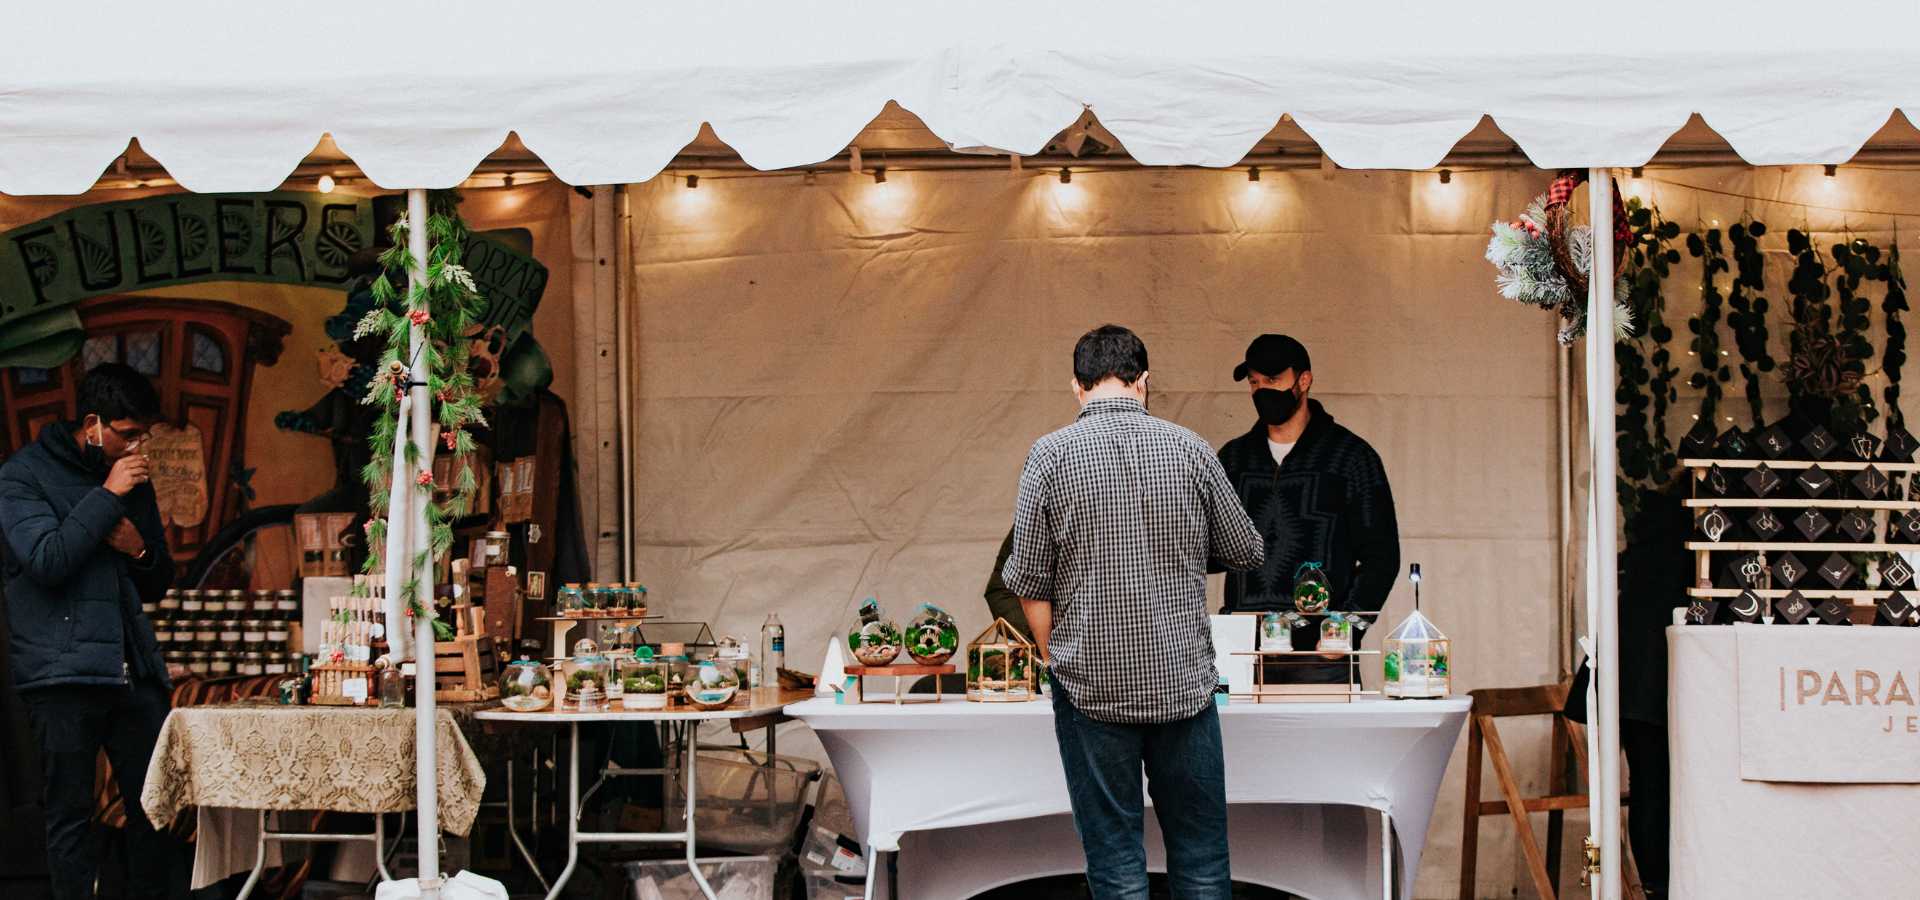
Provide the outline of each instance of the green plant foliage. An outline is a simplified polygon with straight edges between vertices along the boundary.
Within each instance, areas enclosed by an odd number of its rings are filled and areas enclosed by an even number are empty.
[[[1882,369],[1889,382],[1883,394],[1889,427],[1904,427],[1904,415],[1898,402],[1902,370],[1907,358],[1905,350],[1906,330],[1899,314],[1909,309],[1905,297],[1904,276],[1900,267],[1899,252],[1897,242],[1890,247],[1887,266],[1887,290],[1882,306],[1887,337],[1882,360]]]
[[[1664,321],[1664,282],[1681,256],[1670,245],[1680,234],[1678,225],[1664,219],[1655,208],[1643,206],[1638,197],[1627,201],[1627,214],[1632,236],[1622,275],[1627,287],[1625,301],[1636,323],[1632,338],[1616,341],[1616,443],[1619,466],[1616,489],[1627,522],[1637,509],[1639,487],[1664,483],[1678,462],[1664,424],[1668,407],[1678,397],[1673,382],[1678,375],[1667,346],[1674,334]]]
[[[1858,294],[1862,281],[1887,281],[1890,269],[1880,261],[1881,251],[1862,239],[1832,246],[1833,268],[1829,268],[1804,232],[1793,230],[1788,233],[1789,249],[1796,261],[1789,287],[1794,296],[1790,354],[1785,374],[1791,402],[1799,409],[1811,402],[1831,405],[1831,427],[1842,436],[1858,433],[1879,415],[1870,392],[1860,389],[1874,351],[1866,335],[1870,324],[1871,302]]]
[[[1722,384],[1731,381],[1731,368],[1723,362],[1717,325],[1722,316],[1723,299],[1716,282],[1716,274],[1729,270],[1718,228],[1689,235],[1687,241],[1689,253],[1703,263],[1700,292],[1702,307],[1700,314],[1689,319],[1689,327],[1695,336],[1690,344],[1700,370],[1690,377],[1690,386],[1703,391],[1699,415],[1701,419],[1716,423],[1717,406],[1723,394]]]
[[[1767,299],[1757,293],[1764,290],[1764,261],[1757,242],[1767,231],[1764,221],[1750,220],[1734,224],[1727,230],[1735,264],[1735,277],[1729,289],[1727,321],[1742,359],[1738,369],[1744,381],[1752,428],[1758,427],[1764,420],[1761,390],[1761,375],[1774,371],[1776,364],[1767,349],[1769,334],[1765,321],[1769,305]]]

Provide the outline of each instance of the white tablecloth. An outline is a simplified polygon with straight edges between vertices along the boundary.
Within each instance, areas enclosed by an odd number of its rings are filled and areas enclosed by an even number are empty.
[[[839,705],[816,699],[787,709],[815,730],[831,757],[862,839],[880,850],[899,850],[900,894],[920,900],[961,900],[988,888],[1040,876],[1084,871],[1084,858],[1071,825],[1070,804],[1056,742],[1050,702],[973,703],[952,696],[940,703]],[[1366,701],[1349,704],[1245,704],[1221,708],[1234,878],[1282,889],[1315,900],[1356,900],[1380,896],[1380,885],[1365,882],[1378,868],[1377,809],[1391,813],[1401,873],[1399,896],[1410,891],[1439,784],[1471,703],[1464,696],[1430,701]],[[1153,816],[1148,817],[1149,866],[1164,871],[1164,857]]]
[[[1914,835],[1920,832],[1920,784],[1826,784],[1749,781],[1741,779],[1735,627],[1675,626],[1669,628],[1671,791],[1671,895],[1689,900],[1749,900],[1901,896],[1920,882],[1920,864],[1913,852]],[[1885,736],[1920,750],[1920,739],[1902,732]],[[1823,626],[1799,626],[1810,635]]]

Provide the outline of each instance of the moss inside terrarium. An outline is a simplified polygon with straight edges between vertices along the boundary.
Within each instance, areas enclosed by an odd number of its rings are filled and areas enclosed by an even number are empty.
[[[597,672],[585,669],[573,671],[567,678],[567,685],[570,690],[579,690],[587,681],[599,685],[602,681]]]

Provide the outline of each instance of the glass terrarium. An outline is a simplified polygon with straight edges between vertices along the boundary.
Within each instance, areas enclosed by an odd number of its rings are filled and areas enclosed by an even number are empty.
[[[862,603],[858,617],[848,631],[849,648],[858,665],[881,667],[891,664],[902,650],[902,639],[898,626],[872,598]]]
[[[546,708],[552,701],[550,670],[544,665],[523,658],[509,664],[502,675],[500,689],[503,705],[513,711],[530,712]]]
[[[668,670],[665,662],[653,658],[651,649],[643,646],[638,649],[634,658],[620,660],[617,674],[621,684],[623,709],[631,710],[656,710],[665,708],[668,704]]]
[[[1320,627],[1320,637],[1316,647],[1318,651],[1330,653],[1339,652],[1348,652],[1352,650],[1353,618],[1337,610],[1328,614],[1323,620]]]
[[[967,698],[973,701],[994,702],[1031,700],[1036,694],[1034,687],[1034,645],[1003,619],[998,619],[969,644],[967,650]]]
[[[599,654],[594,641],[583,639],[575,647],[575,656],[563,662],[562,666],[565,688],[560,709],[575,711],[597,711],[606,709],[606,685],[612,674],[611,662]]]
[[[958,627],[952,616],[939,608],[928,604],[921,604],[908,622],[905,633],[908,653],[917,664],[933,666],[944,665],[958,650]]]
[[[636,616],[645,615],[647,611],[647,589],[642,585],[635,583],[628,583],[626,587],[630,590],[630,594],[627,598],[628,602],[627,614]]]
[[[1408,618],[1395,627],[1383,642],[1384,674],[1384,695],[1395,698],[1437,698],[1450,694],[1450,641],[1426,618],[1416,609]]]
[[[1297,612],[1303,615],[1319,615],[1325,613],[1331,601],[1330,586],[1320,562],[1305,562],[1296,570],[1293,594]]]
[[[586,616],[587,603],[585,594],[580,584],[570,583],[563,586],[556,594],[556,611],[561,616],[571,618],[577,618]]]
[[[723,709],[731,703],[740,686],[740,672],[727,660],[709,660],[700,663],[689,672],[686,684],[686,694],[689,704],[700,710],[714,710]]]
[[[1292,649],[1292,632],[1298,617],[1294,612],[1269,611],[1261,615],[1259,635],[1259,649],[1266,651],[1286,651]]]

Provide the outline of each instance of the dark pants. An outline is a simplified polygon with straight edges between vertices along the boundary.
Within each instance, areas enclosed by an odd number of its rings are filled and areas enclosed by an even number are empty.
[[[1076,826],[1087,861],[1086,874],[1093,900],[1148,900],[1148,880],[1144,844],[1141,774],[1144,769],[1165,845],[1169,886],[1174,900],[1229,900],[1231,893],[1222,743],[1217,709],[1210,705],[1192,718],[1168,723],[1137,725],[1098,722],[1079,713],[1056,680],[1052,690],[1057,735]]]
[[[1670,768],[1667,732],[1664,725],[1623,718],[1620,722],[1622,747],[1628,766],[1628,839],[1641,880],[1650,895],[1665,897],[1669,876],[1670,804],[1669,772]]]
[[[104,748],[123,797],[127,820],[124,833],[128,870],[128,900],[157,900],[167,895],[173,840],[154,830],[139,802],[151,755],[170,706],[168,695],[158,684],[142,683],[133,685],[86,685],[49,687],[22,692],[33,722],[45,770],[44,801],[49,871],[55,900],[93,900],[97,865],[95,850],[89,831],[95,804],[94,786],[97,754]]]

